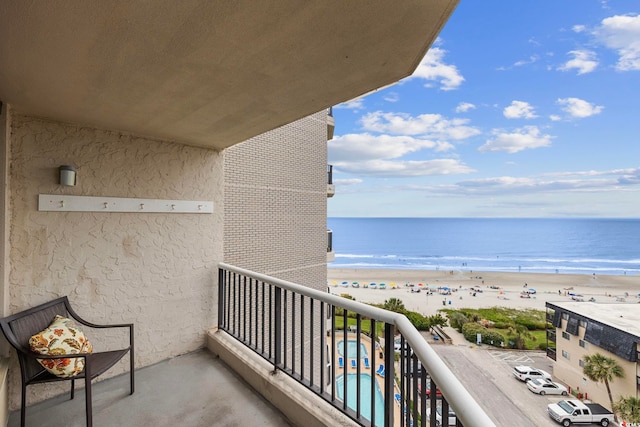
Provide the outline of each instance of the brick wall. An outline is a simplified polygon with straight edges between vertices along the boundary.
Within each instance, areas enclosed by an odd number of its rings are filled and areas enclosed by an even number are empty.
[[[327,127],[326,110],[256,137],[225,150],[224,155],[224,261],[230,264],[321,290],[326,290],[326,251]]]

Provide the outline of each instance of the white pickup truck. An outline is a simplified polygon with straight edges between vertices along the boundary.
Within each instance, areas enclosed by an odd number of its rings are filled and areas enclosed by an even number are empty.
[[[604,427],[607,427],[614,419],[614,414],[599,404],[585,403],[579,400],[562,400],[556,403],[548,405],[548,412],[550,417],[565,427],[575,424],[588,424],[597,423]]]

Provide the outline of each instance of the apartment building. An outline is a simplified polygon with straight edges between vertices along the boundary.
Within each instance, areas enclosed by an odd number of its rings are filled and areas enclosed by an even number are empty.
[[[638,397],[640,390],[640,366],[638,361],[640,353],[640,312],[636,304],[581,302],[580,301],[546,303],[548,319],[552,327],[548,332],[548,356],[557,362],[554,365],[554,376],[577,392],[607,407],[610,406],[609,398],[604,384],[591,381],[583,374],[584,356],[598,353],[613,359],[621,366],[624,372],[624,378],[615,378],[610,384],[614,402],[621,397]]]

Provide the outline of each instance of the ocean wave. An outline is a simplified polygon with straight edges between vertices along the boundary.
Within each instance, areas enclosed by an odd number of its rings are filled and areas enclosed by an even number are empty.
[[[460,263],[465,262],[468,264],[474,262],[482,262],[517,263],[523,264],[536,262],[540,263],[557,264],[571,263],[572,264],[616,264],[635,265],[640,266],[640,259],[617,259],[595,258],[554,258],[532,257],[517,257],[499,256],[493,257],[471,256],[450,256],[434,255],[406,256],[395,254],[376,255],[374,254],[344,254],[336,253],[336,258],[400,259],[407,262],[414,261],[433,261],[437,263],[456,262]]]
[[[542,264],[516,266],[512,265],[484,265],[480,264],[471,266],[468,265],[463,268],[459,265],[442,265],[414,263],[390,263],[362,262],[344,263],[334,262],[328,265],[329,268],[346,268],[408,270],[447,271],[451,270],[458,271],[510,272],[548,273],[581,274],[622,275],[636,275],[640,274],[640,268],[625,268],[595,267],[568,265],[540,265]]]

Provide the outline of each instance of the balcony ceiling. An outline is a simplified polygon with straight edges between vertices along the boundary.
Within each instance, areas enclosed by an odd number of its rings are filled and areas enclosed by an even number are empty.
[[[63,2],[27,1],[3,1],[0,6],[0,100],[22,113],[68,122],[129,132],[191,145],[221,149],[398,80],[411,74],[457,5],[458,0],[387,1],[366,2],[337,0],[308,1],[278,0],[180,0],[130,1],[71,0]]]

